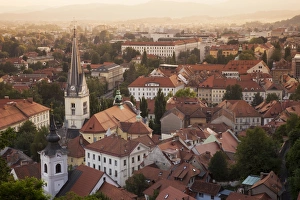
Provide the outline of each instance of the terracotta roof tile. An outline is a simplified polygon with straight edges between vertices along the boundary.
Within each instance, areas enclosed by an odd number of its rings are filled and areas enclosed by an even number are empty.
[[[268,174],[268,175],[259,181],[254,184],[251,188],[251,190],[262,185],[266,186],[268,188],[276,194],[280,196],[283,189],[284,189],[282,184],[281,183],[281,182],[277,175],[272,171]]]
[[[156,200],[174,199],[178,199],[191,200],[196,200],[196,199],[181,191],[171,186],[168,186],[168,187],[161,191],[157,197]]]
[[[27,177],[34,177],[38,179],[42,178],[41,177],[41,168],[40,163],[31,163],[33,164],[28,164],[20,166],[17,166],[13,168],[19,180],[20,179],[25,179]]]
[[[170,173],[170,171],[168,170],[162,170],[158,168],[150,166],[145,166],[145,167],[137,171],[134,171],[134,174],[139,174],[139,173],[143,174],[146,178],[152,182],[156,182],[162,179],[167,179]]]
[[[119,136],[115,136],[114,134],[110,136],[109,136],[90,144],[86,146],[86,149],[89,149],[97,152],[104,153],[110,155],[118,156],[120,157],[128,155],[134,150],[134,148],[138,146],[139,142],[132,140],[125,140]]]
[[[208,194],[212,196],[216,196],[220,191],[221,189],[221,185],[205,182],[199,180],[195,180],[195,181],[191,187],[191,190],[195,192]]]
[[[168,87],[173,88],[177,87],[181,85],[184,85],[184,83],[179,81],[178,80],[176,75],[172,75],[171,77],[147,77],[141,76],[139,77],[128,86],[129,87],[146,87],[144,86],[148,83],[154,83],[159,84],[159,87]]]
[[[82,135],[80,135],[75,138],[68,141],[67,145],[68,155],[69,157],[80,158],[85,156],[85,152],[84,147],[88,145],[89,143],[88,141],[84,139]]]
[[[118,188],[113,185],[106,182],[104,182],[98,191],[99,192],[101,192],[109,198],[113,200],[132,200],[137,199],[137,195],[133,194],[122,188]]]
[[[182,182],[173,180],[162,179],[155,183],[144,191],[143,193],[147,195],[152,196],[155,190],[159,190],[157,191],[160,192],[162,191],[169,186],[171,186],[183,192],[187,191],[186,190],[186,187]]]

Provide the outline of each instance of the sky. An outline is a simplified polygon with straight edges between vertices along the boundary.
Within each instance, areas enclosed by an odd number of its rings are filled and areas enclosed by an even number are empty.
[[[149,1],[151,0],[25,0],[0,0],[1,7],[2,6],[15,6],[17,5],[21,7],[32,6],[41,6],[39,5],[48,6],[53,6],[57,7],[65,5],[76,4],[100,3],[115,4],[120,4],[131,5],[144,3]],[[215,4],[226,1],[228,0],[172,0],[170,1],[187,2],[194,2],[208,4]],[[164,1],[162,0],[155,0],[158,1]]]

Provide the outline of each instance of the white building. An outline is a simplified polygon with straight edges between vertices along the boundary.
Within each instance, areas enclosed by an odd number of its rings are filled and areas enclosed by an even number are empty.
[[[177,76],[178,75],[173,75],[169,77],[152,76],[150,77],[143,77],[145,76],[138,77],[135,81],[131,83],[128,87],[130,93],[137,101],[144,96],[147,99],[154,99],[154,97],[156,97],[158,91],[160,88],[166,97],[168,95],[168,93],[172,93],[173,95],[179,90],[184,88],[184,82],[181,81]]]
[[[130,47],[138,51],[142,54],[145,50],[147,54],[149,54],[156,55],[162,57],[172,57],[174,51],[176,57],[178,56],[180,52],[186,51],[188,50],[192,50],[196,48],[200,49],[203,45],[201,45],[201,39],[196,38],[194,39],[175,41],[169,41],[149,42],[130,42],[128,41],[122,44],[121,49],[123,53],[125,52],[126,48]]]
[[[104,172],[107,174],[122,187],[125,186],[125,181],[132,175],[135,170],[139,170],[144,157],[148,156],[149,148],[143,144],[133,140],[127,140],[123,139],[119,136],[113,134],[102,139],[90,144],[86,146],[85,151],[85,159],[86,165]]]

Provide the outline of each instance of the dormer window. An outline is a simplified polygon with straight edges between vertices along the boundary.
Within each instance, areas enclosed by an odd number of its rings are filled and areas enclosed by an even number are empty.
[[[44,164],[44,173],[47,173],[47,164]]]

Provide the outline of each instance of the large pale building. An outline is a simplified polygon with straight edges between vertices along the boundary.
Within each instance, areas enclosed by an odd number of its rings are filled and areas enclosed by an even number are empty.
[[[147,54],[149,54],[156,55],[162,57],[172,57],[174,52],[176,57],[178,57],[179,53],[182,52],[189,50],[193,50],[194,48],[201,49],[205,47],[201,44],[201,39],[197,38],[192,39],[176,41],[168,41],[148,42],[131,42],[127,41],[122,44],[121,49],[123,53],[125,52],[128,47],[132,48],[138,51],[142,54],[145,50]]]
[[[49,125],[49,111],[50,109],[42,105],[35,102],[34,102],[32,98],[26,99],[10,99],[6,98],[8,99],[0,99],[0,131],[4,131],[5,130],[9,127],[13,127],[17,132],[19,128],[22,124],[28,120],[32,122],[37,128],[40,128],[44,126],[48,127]]]
[[[89,90],[87,86],[84,73],[81,65],[77,43],[76,34],[74,28],[74,35],[72,45],[72,50],[71,65],[68,74],[67,86],[64,93],[65,101],[65,127],[69,129],[79,129],[83,126],[84,121],[90,117]]]
[[[300,54],[296,54],[292,60],[292,74],[290,74],[294,76],[294,77],[299,79],[300,77]]]

